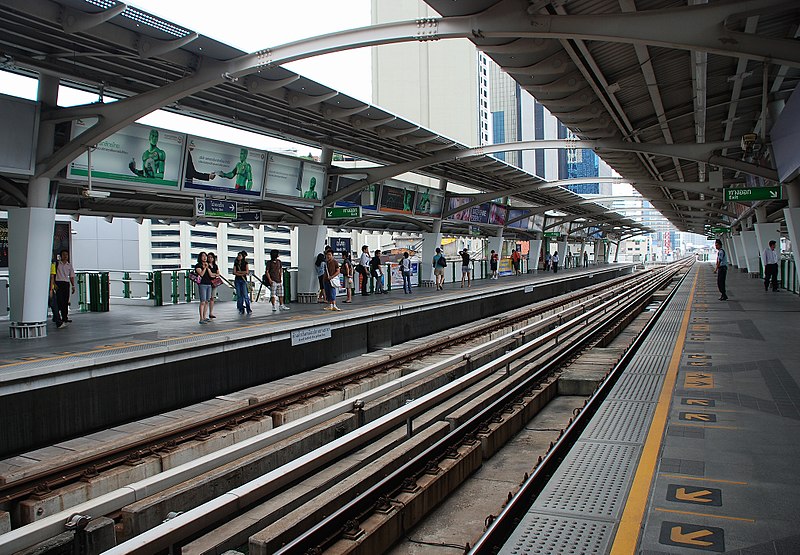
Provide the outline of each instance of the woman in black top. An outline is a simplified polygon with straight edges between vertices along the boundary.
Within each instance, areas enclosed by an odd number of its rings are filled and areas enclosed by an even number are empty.
[[[234,283],[237,300],[237,307],[240,314],[245,314],[245,307],[248,315],[252,313],[248,289],[246,280],[249,274],[249,270],[246,251],[240,251],[237,255],[234,265],[234,274],[235,278]]]
[[[216,288],[213,283],[215,279],[219,276],[219,269],[216,263],[216,257],[214,253],[209,252],[207,255],[210,278],[212,281],[212,285],[211,296],[209,302],[209,319],[217,318],[213,314],[214,305],[215,299]]]
[[[194,268],[195,272],[202,279],[198,285],[200,305],[199,308],[200,324],[207,324],[211,319],[206,317],[212,287],[207,254],[204,252],[199,252],[197,263]]]
[[[354,272],[351,256],[350,252],[343,252],[343,261],[341,267],[341,273],[343,277],[346,290],[347,297],[344,303],[351,303],[354,284],[353,278]]]

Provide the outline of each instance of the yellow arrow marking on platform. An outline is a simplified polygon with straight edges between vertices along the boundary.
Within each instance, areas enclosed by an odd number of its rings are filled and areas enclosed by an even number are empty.
[[[682,501],[691,501],[703,503],[708,503],[714,500],[704,497],[713,493],[708,490],[700,490],[692,492],[687,492],[685,488],[681,487],[676,490],[675,494],[675,498]]]
[[[709,400],[705,399],[687,399],[686,402],[687,405],[692,405],[709,406]]]
[[[705,422],[711,421],[709,415],[701,413],[685,413],[685,420],[697,420]]]
[[[691,372],[686,375],[684,383],[684,387],[689,388],[696,388],[705,389],[714,387],[714,380],[713,375],[705,373]]]
[[[692,546],[698,546],[705,547],[713,545],[713,542],[704,541],[699,539],[713,534],[713,532],[708,530],[699,530],[683,534],[681,526],[676,526],[671,528],[670,536],[670,540],[674,542]]]

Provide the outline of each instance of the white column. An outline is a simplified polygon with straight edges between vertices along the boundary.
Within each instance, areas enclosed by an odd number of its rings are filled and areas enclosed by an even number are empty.
[[[780,245],[780,225],[776,223],[756,223],[754,226],[759,251],[759,255],[767,249],[770,241],[775,240],[779,251]]]
[[[533,274],[538,274],[539,258],[541,251],[542,239],[534,239],[529,241],[528,269],[532,271]]]
[[[565,235],[563,240],[557,243],[558,256],[559,260],[559,269],[563,269],[566,268],[566,259],[567,239]]]
[[[759,267],[759,258],[758,245],[755,231],[749,230],[747,231],[742,231],[741,235],[745,254],[747,271],[750,273],[758,273]]]
[[[579,257],[577,267],[583,267],[584,254],[586,250],[586,241],[582,239],[581,244],[580,254]]]
[[[297,225],[298,280],[297,289],[297,298],[300,303],[315,303],[319,289],[319,284],[314,263],[316,255],[324,250],[327,233],[327,227],[320,225]]]
[[[432,261],[437,247],[441,249],[442,237],[442,233],[422,233],[422,250],[420,264],[421,279],[424,286],[433,286],[434,281]]]
[[[595,265],[599,265],[605,263],[606,260],[605,255],[605,247],[606,243],[601,240],[596,240],[594,244]]]
[[[733,236],[736,246],[737,264],[741,271],[746,271],[747,269],[746,257],[745,252],[743,240],[741,232]]]
[[[800,256],[797,255],[800,251],[800,208],[784,208],[784,213],[788,231],[788,235],[791,242],[792,252],[795,264],[795,269],[799,280],[800,278]]]
[[[491,277],[491,271],[490,266],[488,261],[490,257],[489,255],[492,249],[498,254],[498,262],[500,257],[502,254],[503,239],[502,234],[502,228],[498,230],[498,231],[496,236],[490,237],[487,238],[487,260],[486,267],[487,277]],[[498,263],[498,269],[499,267],[499,261]]]
[[[55,216],[55,210],[47,208],[8,208],[9,242],[10,310],[10,332],[12,338],[33,338],[46,336],[47,309]]]
[[[735,236],[732,235],[724,237],[724,243],[726,246],[726,253],[728,253],[729,262],[729,266],[738,268],[737,243]]]

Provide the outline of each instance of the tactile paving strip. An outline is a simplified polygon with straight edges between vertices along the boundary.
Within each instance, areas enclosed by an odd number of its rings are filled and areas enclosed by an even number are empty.
[[[559,512],[605,519],[615,519],[621,511],[628,487],[637,463],[641,447],[637,445],[583,441],[578,441],[533,505],[533,509],[542,512]]]
[[[638,354],[634,357],[631,364],[624,372],[625,375],[648,374],[652,374],[665,375],[669,365],[668,357],[674,349],[674,345],[668,345],[661,354],[656,353]]]
[[[556,516],[533,513],[529,513],[523,525],[519,526],[508,540],[501,553],[516,555],[548,555],[555,554],[560,555],[595,554],[600,555],[607,552],[612,528],[612,524],[608,523],[561,516]]]
[[[618,381],[609,395],[609,399],[649,402],[655,402],[659,396],[663,379],[663,375],[655,373],[651,374],[624,374]]]
[[[654,403],[633,401],[609,400],[605,402],[582,435],[583,439],[592,440],[643,444],[648,430],[651,417],[655,407]]]

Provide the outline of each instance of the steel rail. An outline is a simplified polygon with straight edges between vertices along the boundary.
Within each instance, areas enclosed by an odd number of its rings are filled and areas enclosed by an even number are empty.
[[[462,442],[489,418],[517,399],[545,376],[549,375],[567,358],[582,349],[584,345],[600,332],[616,317],[616,313],[607,313],[604,321],[590,328],[583,327],[584,339],[575,342],[566,349],[558,359],[547,362],[525,379],[494,400],[489,402],[484,409],[400,468],[330,515],[304,533],[282,547],[273,555],[288,555],[322,549],[331,543],[346,526],[349,521],[369,513],[382,496],[388,496],[401,487],[405,479],[422,473],[429,461],[441,459],[452,446]],[[621,308],[637,306],[649,299],[654,291],[672,279],[677,270],[668,270],[653,278],[654,284],[650,290],[636,292],[637,296]],[[610,304],[617,302],[613,299],[592,309],[596,313],[605,312]],[[522,352],[528,352],[527,345],[511,351],[515,356]],[[139,553],[135,551],[118,551],[113,555],[121,555],[125,553]],[[549,332],[554,338],[558,336],[559,328]]]
[[[536,306],[522,314],[487,322],[468,331],[457,334],[433,347],[427,344],[416,346],[390,360],[373,365],[344,377],[340,377],[325,381],[303,390],[279,397],[266,399],[254,404],[233,409],[225,414],[208,418],[111,449],[81,460],[52,467],[44,471],[31,474],[7,484],[0,483],[0,503],[11,502],[52,490],[149,455],[161,450],[225,429],[245,421],[260,418],[281,407],[301,401],[310,396],[340,387],[349,382],[365,378],[390,368],[470,340],[500,327],[504,327],[568,304],[580,296],[603,291],[644,275],[633,274],[576,291]]]
[[[647,339],[649,334],[685,279],[688,271],[681,278],[638,335],[620,360],[593,394],[589,401],[555,443],[516,493],[492,522],[482,536],[468,552],[469,555],[483,555],[496,554],[519,524],[520,516],[526,512],[565,457],[609,393],[621,373],[629,364],[642,345]]]

